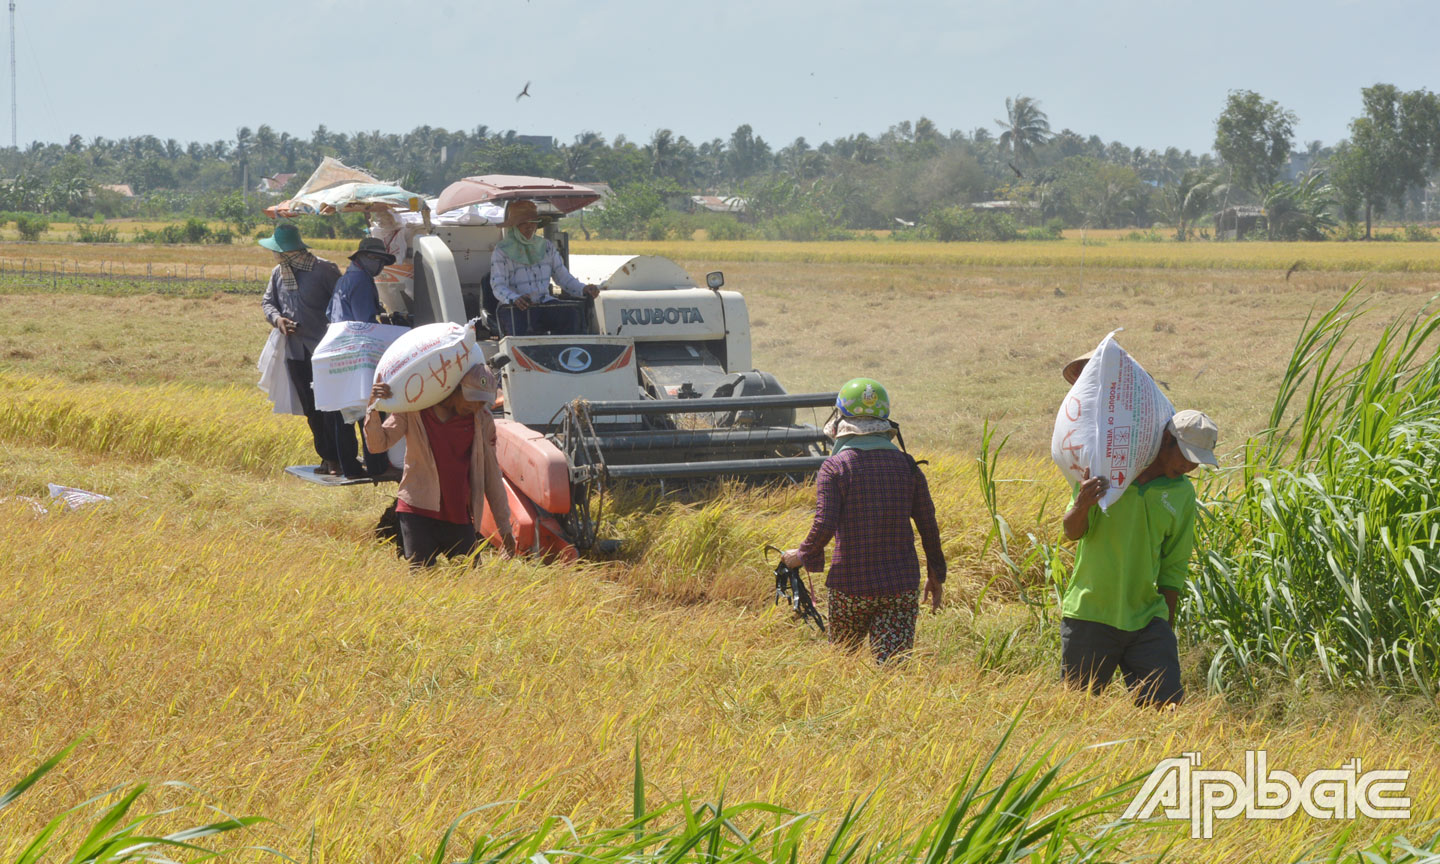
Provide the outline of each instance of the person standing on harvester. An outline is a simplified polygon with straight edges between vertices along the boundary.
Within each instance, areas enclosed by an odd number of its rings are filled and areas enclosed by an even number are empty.
[[[806,541],[783,555],[784,564],[817,572],[824,569],[824,549],[833,537],[835,546],[827,579],[830,641],[856,651],[867,638],[875,658],[882,662],[909,652],[913,645],[920,589],[920,568],[910,523],[913,519],[925,551],[927,570],[924,593],[936,611],[941,603],[946,567],[932,501],[924,475],[913,459],[893,442],[898,430],[889,420],[890,404],[886,390],[873,379],[857,378],[846,383],[838,393],[836,414],[826,425],[824,433],[836,443],[817,475],[817,510]]]
[[[1089,477],[1078,486],[1072,508],[1062,517],[1066,538],[1077,541],[1074,569],[1061,606],[1062,671],[1067,685],[1100,694],[1118,669],[1139,705],[1178,704],[1184,697],[1174,625],[1194,543],[1196,492],[1187,474],[1202,464],[1217,465],[1213,451],[1219,436],[1217,426],[1200,411],[1188,410],[1176,413],[1166,425],[1157,457],[1105,512],[1097,506],[1109,483],[1106,477]]]
[[[337,265],[313,255],[302,241],[298,228],[291,224],[278,224],[271,237],[260,239],[257,243],[275,254],[277,263],[270,276],[261,304],[267,321],[285,336],[287,370],[296,390],[311,431],[315,450],[321,461],[318,473],[336,475],[342,471],[334,430],[342,422],[338,412],[321,412],[316,409],[312,387],[313,375],[311,360],[313,352],[329,328],[326,315],[340,272]]]
[[[336,283],[327,310],[329,324],[344,322],[377,323],[383,312],[374,278],[386,267],[395,263],[396,257],[388,252],[383,242],[370,236],[361,240],[355,252],[351,254],[349,267]],[[357,450],[355,423],[349,422],[342,412],[333,412],[332,432],[342,472],[347,479],[385,476],[391,467],[386,452],[375,453],[363,446],[363,467]]]

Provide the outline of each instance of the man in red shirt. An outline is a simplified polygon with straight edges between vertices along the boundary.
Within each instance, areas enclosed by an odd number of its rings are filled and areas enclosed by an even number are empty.
[[[469,554],[477,544],[484,507],[488,504],[496,525],[500,527],[507,555],[515,551],[507,496],[495,453],[496,428],[487,406],[496,396],[496,383],[493,373],[482,364],[469,369],[459,387],[437,405],[416,412],[398,412],[381,421],[373,402],[390,396],[389,384],[375,383],[364,423],[366,446],[373,452],[384,452],[402,439],[408,439],[396,510],[404,555],[415,566],[431,566],[440,554],[453,556]]]
[[[925,550],[928,576],[923,590],[934,610],[940,607],[946,568],[933,504],[924,475],[909,455],[892,443],[896,428],[889,422],[889,396],[879,382],[861,378],[846,383],[839,392],[836,415],[824,430],[836,443],[817,475],[817,510],[811,530],[799,548],[784,553],[785,565],[817,572],[824,569],[824,549],[833,537],[835,546],[827,579],[830,640],[854,651],[867,639],[878,662],[909,652],[913,645],[921,573],[910,524],[913,519]]]

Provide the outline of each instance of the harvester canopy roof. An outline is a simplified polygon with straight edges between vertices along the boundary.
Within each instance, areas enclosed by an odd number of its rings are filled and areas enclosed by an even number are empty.
[[[440,195],[435,209],[439,214],[476,204],[489,203],[501,203],[511,200],[530,200],[547,204],[561,215],[575,211],[599,200],[600,193],[588,187],[548,178],[514,175],[484,175],[464,178],[448,186]]]
[[[326,157],[293,198],[265,209],[266,214],[274,218],[301,215],[324,215],[340,212],[408,209],[410,200],[419,196],[396,185],[382,182],[364,171],[350,167],[331,157]]]

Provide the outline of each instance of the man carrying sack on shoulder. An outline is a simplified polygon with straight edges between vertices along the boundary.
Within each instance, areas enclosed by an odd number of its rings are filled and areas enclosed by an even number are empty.
[[[1074,503],[1062,519],[1065,536],[1077,543],[1073,573],[1063,599],[1061,630],[1063,675],[1067,685],[1099,695],[1119,669],[1138,706],[1178,704],[1184,697],[1174,624],[1194,542],[1196,492],[1187,475],[1201,464],[1217,465],[1213,451],[1218,439],[1218,428],[1205,414],[1191,409],[1176,413],[1166,425],[1157,457],[1105,512],[1097,506],[1109,483],[1107,477],[1090,477],[1078,486]]]

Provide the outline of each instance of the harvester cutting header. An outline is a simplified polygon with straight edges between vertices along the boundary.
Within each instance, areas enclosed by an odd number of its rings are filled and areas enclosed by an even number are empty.
[[[569,558],[597,543],[591,507],[611,481],[684,481],[725,476],[802,478],[814,472],[825,459],[824,437],[817,425],[797,422],[797,410],[833,407],[835,393],[788,394],[772,374],[753,369],[748,312],[742,295],[724,288],[723,273],[709,273],[703,287],[675,262],[655,256],[572,256],[558,219],[600,199],[595,189],[547,178],[487,174],[456,181],[431,202],[409,195],[405,212],[396,212],[397,192],[387,190],[374,201],[343,201],[338,208],[385,210],[379,227],[393,251],[396,232],[404,232],[404,255],[377,282],[388,319],[417,326],[446,322],[470,328],[477,351],[474,359],[498,371],[500,393],[495,408],[496,454],[503,473],[518,546]],[[586,290],[576,299],[554,299],[547,281],[543,302],[532,304],[509,297],[514,291],[491,266],[504,242],[558,253],[557,283]],[[506,222],[506,211],[523,213],[531,227]],[[302,212],[306,204],[297,195],[281,212]],[[306,192],[319,201],[325,189]]]

